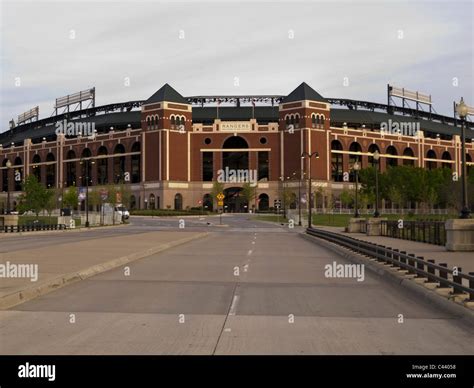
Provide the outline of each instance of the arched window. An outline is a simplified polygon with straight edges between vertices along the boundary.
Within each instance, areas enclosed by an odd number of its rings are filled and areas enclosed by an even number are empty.
[[[314,114],[313,113],[311,117],[312,121],[312,126],[313,128],[316,127],[316,115]]]
[[[114,179],[114,183],[117,184],[123,182],[124,177],[125,173],[125,161],[126,159],[124,155],[121,156],[121,154],[125,154],[125,147],[121,144],[117,144],[114,149],[113,168]]]
[[[89,148],[85,148],[82,153],[81,155],[81,159],[80,163],[81,167],[81,184],[82,186],[86,186],[86,181],[88,185],[88,186],[92,186],[92,178],[91,180],[92,172],[92,159],[91,161],[92,154]]]
[[[51,188],[55,187],[56,185],[56,168],[55,157],[53,153],[48,153],[46,159],[47,164],[46,167],[46,187]]]
[[[403,156],[410,157],[414,157],[414,153],[412,149],[408,147],[404,149]],[[414,166],[414,159],[403,159],[403,165],[406,166]]]
[[[321,125],[324,125],[325,121],[325,119],[324,115],[321,115],[320,120]]]
[[[9,170],[11,169],[6,168],[6,167],[8,160],[9,159],[4,159],[1,166],[5,168],[1,170],[2,172],[2,191],[4,192],[8,192],[9,188],[9,178],[8,180],[9,174]]]
[[[269,196],[265,193],[263,193],[259,195],[258,200],[258,210],[261,211],[265,211],[269,210]]]
[[[23,173],[23,163],[21,157],[16,157],[14,163],[14,167],[15,165],[14,172],[14,190],[17,191],[21,191],[22,189],[22,183],[24,178]]]
[[[471,166],[472,165],[468,164],[472,162],[472,158],[469,153],[466,153],[466,172],[468,176],[470,174]]]
[[[342,144],[337,140],[333,140],[331,143],[331,161],[332,177],[333,181],[338,182],[343,182],[343,154],[334,151],[342,151],[343,149]]]
[[[101,146],[98,150],[97,155],[97,181],[99,185],[103,185],[108,184],[108,157],[107,159],[108,152],[107,148],[105,146]]]
[[[398,165],[398,159],[396,158],[387,157],[386,160],[386,166],[387,168],[392,167],[394,167]],[[396,148],[393,146],[388,146],[386,152],[389,155],[397,156],[398,154]]]
[[[140,168],[141,170],[141,154],[131,155],[131,183],[139,183],[141,179]],[[131,151],[133,153],[140,153],[140,151],[141,147],[139,142],[135,142],[132,146]]]
[[[287,128],[290,124],[290,117],[287,115],[285,119],[285,122]]]
[[[76,159],[76,155],[74,151],[70,149],[67,153],[66,158],[66,186],[68,187],[77,185],[76,184],[76,161],[67,161],[70,160]]]
[[[170,119],[171,127],[174,127],[175,125],[175,116],[173,115],[172,114]]]
[[[438,168],[437,167],[437,162],[435,161],[430,160],[426,160],[426,168],[430,170]],[[427,159],[437,159],[437,156],[435,151],[433,150],[428,150],[426,156]]]
[[[230,151],[222,153],[222,167],[224,170],[227,166],[231,170],[237,170],[241,169],[248,170],[249,166],[248,144],[246,140],[242,137],[238,136],[233,136],[226,139],[223,144],[222,149],[244,149],[241,151]]]
[[[448,161],[452,160],[451,157],[450,153],[448,151],[444,151],[442,155],[442,160],[444,160]],[[443,162],[442,165],[443,168],[447,168],[451,169],[452,168],[452,164],[451,163]]]
[[[295,128],[299,128],[300,118],[299,114],[296,114],[295,117]]]
[[[206,211],[212,211],[213,209],[213,200],[211,195],[209,194],[205,194],[203,197],[203,203],[202,201],[203,207]]]
[[[357,162],[362,169],[362,162],[362,154],[361,156],[362,149],[359,143],[355,142],[352,142],[349,148],[350,155],[349,153],[349,181],[351,182],[355,182],[355,173],[353,169],[354,164]],[[358,153],[356,154],[353,153]]]
[[[136,209],[136,199],[135,195],[131,195],[130,198],[130,208],[131,210]]]
[[[179,193],[177,193],[174,198],[174,209],[177,210],[182,210],[183,206],[183,199],[181,194]]]
[[[147,123],[147,129],[150,129],[151,127],[151,121],[150,117],[147,117],[146,121]]]
[[[32,172],[35,177],[36,177],[37,181],[41,183],[42,180],[41,175],[41,165],[38,164],[41,163],[41,158],[39,154],[35,154],[32,159]]]
[[[154,210],[155,208],[155,196],[154,194],[150,194],[149,197],[149,209]]]
[[[368,163],[373,167],[375,167],[376,163],[378,166],[379,171],[380,169],[380,165],[381,167],[380,158],[378,162],[376,162],[373,157],[374,156],[368,156]],[[371,144],[368,149],[369,154],[373,154],[377,151],[380,155],[380,150],[378,146],[375,144]]]

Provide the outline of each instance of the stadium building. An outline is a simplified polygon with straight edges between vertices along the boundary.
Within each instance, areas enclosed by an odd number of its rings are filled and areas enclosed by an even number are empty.
[[[363,168],[375,163],[372,154],[377,150],[381,156],[379,167],[381,171],[395,165],[411,165],[430,169],[447,167],[460,174],[461,168],[460,122],[456,118],[439,115],[432,110],[431,97],[389,86],[387,104],[336,98],[324,98],[304,82],[287,95],[237,96],[198,96],[184,97],[167,83],[147,100],[95,106],[95,89],[57,99],[53,117],[38,119],[38,107],[19,116],[17,123],[10,121],[10,129],[0,134],[0,177],[3,196],[10,190],[13,208],[21,191],[21,182],[27,174],[35,174],[44,185],[61,189],[74,185],[78,187],[128,184],[132,193],[131,208],[160,208],[183,209],[190,207],[206,206],[210,209],[216,204],[211,196],[213,184],[223,172],[237,171],[237,178],[245,178],[244,171],[255,173],[256,199],[247,204],[240,192],[246,179],[227,179],[225,183],[225,206],[228,211],[267,210],[280,197],[284,186],[292,191],[294,198],[291,207],[296,207],[298,191],[305,193],[309,171],[312,179],[312,187],[322,195],[320,206],[324,207],[344,189],[354,187],[352,167],[357,160]],[[467,165],[471,166],[474,153],[472,142],[472,123],[467,123]],[[319,157],[301,158],[303,152],[310,154],[317,152]]]

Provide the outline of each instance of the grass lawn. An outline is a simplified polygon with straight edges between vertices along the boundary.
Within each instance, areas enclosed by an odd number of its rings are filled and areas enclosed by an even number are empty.
[[[37,217],[33,215],[28,215],[26,216],[19,216],[19,225],[32,225],[34,224],[36,220],[38,220],[40,224],[47,225],[53,225],[57,224],[57,217],[39,216]]]

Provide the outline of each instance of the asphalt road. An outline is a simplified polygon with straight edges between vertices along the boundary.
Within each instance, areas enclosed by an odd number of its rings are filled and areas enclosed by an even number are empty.
[[[406,289],[390,284],[366,271],[364,282],[351,278],[325,278],[325,265],[335,262],[342,264],[348,263],[333,253],[301,238],[296,231],[284,226],[256,221],[245,215],[223,216],[224,226],[218,226],[218,217],[185,218],[185,230],[209,230],[209,236],[129,264],[130,273],[127,277],[122,267],[60,289],[49,294],[0,313],[0,354],[442,354],[474,354],[473,328],[464,326],[454,317],[418,299]],[[91,232],[11,238],[1,241],[2,251],[20,249],[19,242],[30,247],[96,238],[104,236],[146,232],[152,230],[179,229],[179,219],[134,218],[131,226]]]

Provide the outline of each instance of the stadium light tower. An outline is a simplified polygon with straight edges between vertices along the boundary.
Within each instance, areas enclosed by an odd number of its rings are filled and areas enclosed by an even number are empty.
[[[457,105],[456,110],[461,120],[461,130],[462,152],[462,209],[460,215],[460,219],[466,219],[470,218],[470,211],[468,203],[467,188],[467,175],[466,161],[465,138],[465,120],[468,113],[468,107],[461,96],[461,101]]]

